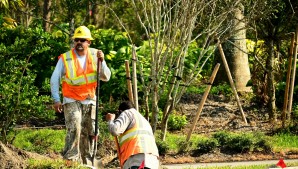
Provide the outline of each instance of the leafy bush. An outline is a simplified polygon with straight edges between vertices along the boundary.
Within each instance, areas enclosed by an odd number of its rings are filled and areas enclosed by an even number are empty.
[[[204,139],[199,141],[197,145],[197,147],[194,151],[193,149],[193,156],[197,156],[207,153],[214,151],[218,146],[218,142],[217,140],[213,138],[208,138],[210,139]]]
[[[229,151],[236,153],[245,153],[249,152],[254,149],[253,148],[254,144],[253,143],[253,137],[250,136],[252,135],[245,134],[241,135],[236,135],[229,140],[228,139],[228,143],[225,147],[226,150]]]
[[[159,152],[160,155],[164,155],[168,153],[170,149],[169,145],[165,142],[160,140],[156,140],[156,142]]]
[[[212,137],[216,139],[217,140],[218,140],[219,145],[225,145],[227,144],[229,139],[231,136],[231,134],[229,132],[225,131],[219,131],[221,132],[217,132],[212,135]]]
[[[108,66],[111,70],[112,75],[111,78],[108,82],[101,82],[100,93],[101,97],[99,98],[104,102],[108,102],[111,98],[116,100],[120,100],[127,99],[127,83],[125,65],[125,60],[130,60],[131,56],[131,46],[129,43],[128,37],[126,33],[110,29],[95,29],[89,25],[91,31],[94,39],[90,46],[94,48],[101,49],[105,54],[105,60]]]
[[[233,153],[242,153],[255,151],[260,152],[271,152],[272,148],[270,145],[268,138],[263,134],[258,132],[254,133],[233,133],[225,131],[221,131],[213,134],[212,137],[218,141],[221,151],[223,151]]]
[[[44,32],[41,27],[29,28],[19,26],[14,29],[0,28],[1,35],[0,38],[0,64],[1,68],[0,85],[0,120],[1,122],[0,129],[1,134],[0,139],[6,141],[6,133],[14,126],[17,121],[31,118],[32,117],[54,119],[54,111],[49,109],[47,105],[51,104],[50,94],[49,96],[50,91],[49,78],[53,70],[52,67],[56,64],[55,60],[62,50],[69,48],[65,42],[58,42],[57,39],[53,38],[51,34]]]
[[[174,113],[169,116],[168,125],[169,130],[180,130],[186,126],[188,122],[186,116],[184,115],[175,115]]]
[[[186,89],[186,93],[193,94],[203,94],[205,92],[206,86],[207,85],[203,85],[201,86],[190,86]]]
[[[221,94],[225,96],[230,97],[233,95],[233,92],[230,85],[226,83],[222,84],[220,84],[216,86],[212,86],[211,91],[210,89],[210,94],[219,95]]]
[[[268,141],[268,140],[264,138],[260,138],[255,144],[254,148],[254,152],[261,152],[268,153],[272,152],[272,147]]]
[[[181,154],[182,154],[192,151],[193,147],[192,149],[194,142],[192,141],[188,141],[188,142],[184,140],[179,142],[178,143],[178,153]]]

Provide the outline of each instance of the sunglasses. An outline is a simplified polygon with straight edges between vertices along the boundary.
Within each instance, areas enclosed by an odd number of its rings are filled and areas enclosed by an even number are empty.
[[[87,41],[87,39],[83,39],[75,38],[74,40],[75,42],[79,42],[79,41],[83,43],[83,42]]]

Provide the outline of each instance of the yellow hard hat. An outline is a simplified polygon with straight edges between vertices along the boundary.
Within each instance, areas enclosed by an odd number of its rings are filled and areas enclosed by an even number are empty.
[[[89,40],[93,40],[92,36],[91,38],[91,33],[89,29],[85,26],[81,26],[77,28],[76,29],[74,33],[74,36],[72,37],[73,39],[78,38],[83,38]]]

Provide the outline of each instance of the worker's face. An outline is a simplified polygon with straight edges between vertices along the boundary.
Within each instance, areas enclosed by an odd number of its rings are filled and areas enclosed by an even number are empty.
[[[74,40],[74,45],[76,50],[78,51],[82,51],[87,50],[87,49],[91,43],[92,42],[86,39],[77,38],[75,39]]]

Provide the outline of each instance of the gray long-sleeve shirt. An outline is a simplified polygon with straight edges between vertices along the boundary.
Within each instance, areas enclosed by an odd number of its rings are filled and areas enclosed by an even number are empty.
[[[135,125],[136,121],[135,117],[134,117],[133,113],[140,113],[135,110],[137,109],[130,109],[122,112],[117,119],[109,121],[108,122],[108,128],[111,134],[115,136],[118,136],[131,128]],[[143,154],[137,154],[130,157],[124,164],[123,168],[126,169],[130,168],[132,166],[140,166],[140,165],[144,160],[145,162],[145,167],[147,167],[153,169],[158,169],[159,167],[159,161],[157,156],[150,154],[145,154],[141,153]]]
[[[57,63],[55,69],[52,74],[50,82],[51,86],[51,90],[52,98],[54,101],[55,102],[61,102],[59,93],[59,89],[61,81],[62,76],[64,76],[66,72],[65,71],[64,63],[62,58],[60,58]],[[100,80],[104,81],[108,81],[110,79],[111,73],[111,72],[107,65],[105,61],[103,61],[100,73]],[[86,68],[86,56],[79,56],[76,51],[75,53],[77,57],[79,59],[78,60],[84,69]],[[95,106],[96,95],[94,98],[88,99],[81,101],[82,104],[94,104]],[[75,99],[64,97],[63,100],[63,104],[72,102],[76,101]]]

